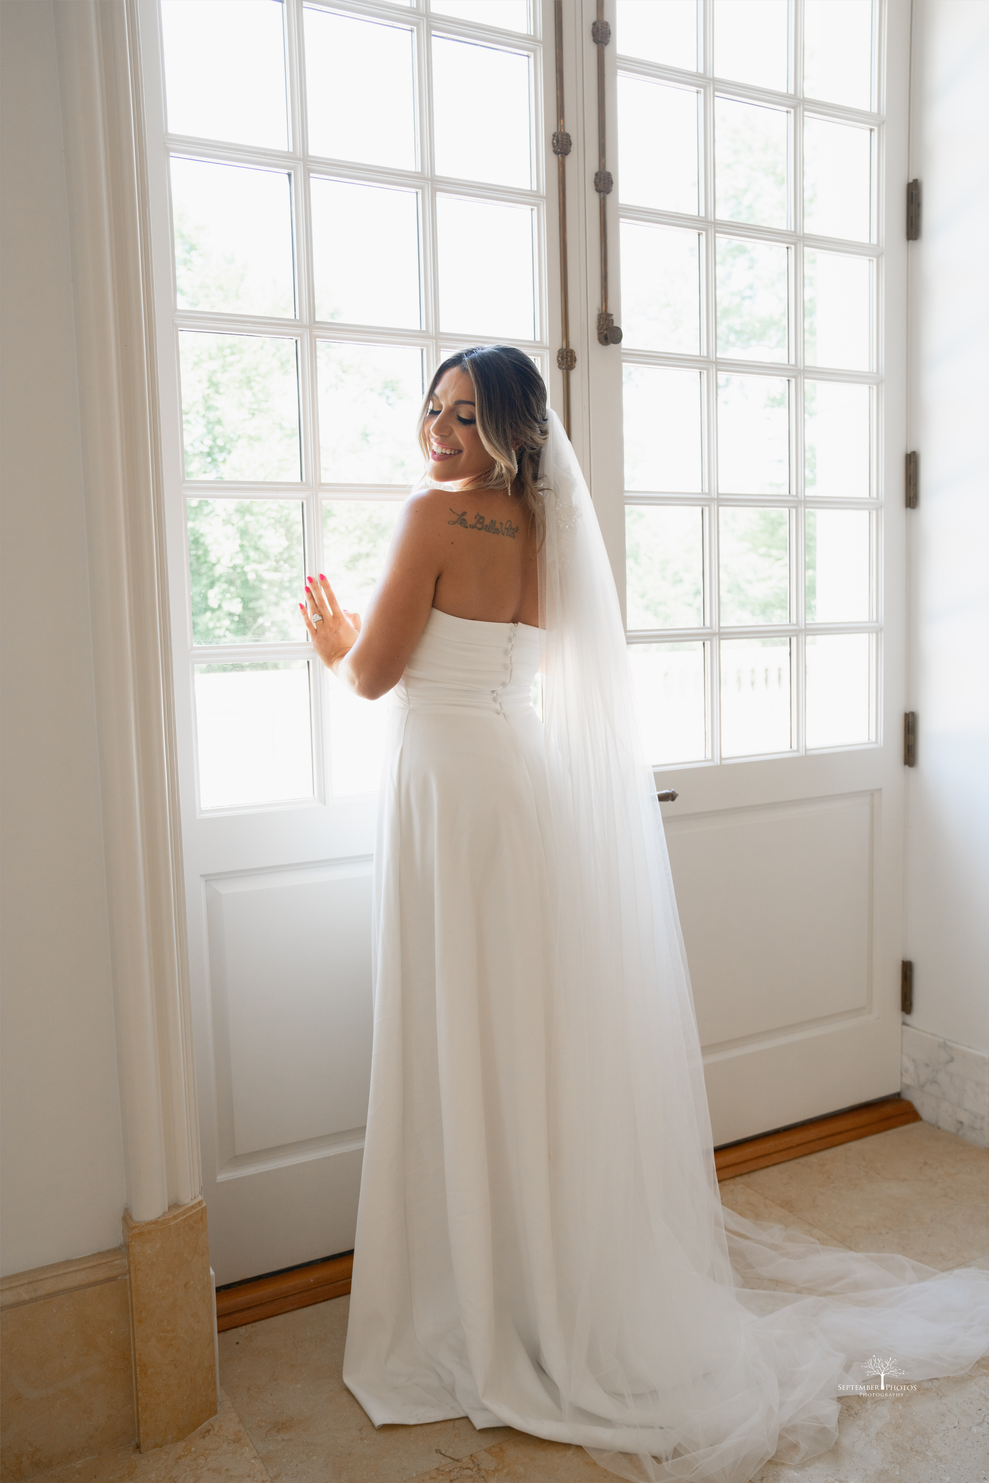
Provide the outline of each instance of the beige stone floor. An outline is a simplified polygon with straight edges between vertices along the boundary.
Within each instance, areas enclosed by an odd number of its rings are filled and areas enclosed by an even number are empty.
[[[605,1483],[609,1477],[578,1448],[547,1443],[505,1427],[478,1433],[466,1419],[417,1427],[373,1427],[341,1382],[341,1365],[349,1300],[342,1298],[224,1333],[219,1337],[224,1404],[216,1417],[183,1443],[142,1456],[130,1450],[63,1468],[47,1475],[47,1483],[184,1483],[210,1478],[241,1483],[405,1483],[468,1483]],[[742,1215],[800,1227],[831,1243],[863,1250],[899,1252],[940,1269],[971,1264],[989,1265],[989,1153],[927,1124],[917,1123],[731,1180],[721,1186],[723,1202]],[[839,1441],[832,1450],[799,1469],[767,1463],[755,1483],[989,1483],[989,1358],[963,1376],[925,1383],[913,1394],[884,1402],[861,1396],[843,1402]]]

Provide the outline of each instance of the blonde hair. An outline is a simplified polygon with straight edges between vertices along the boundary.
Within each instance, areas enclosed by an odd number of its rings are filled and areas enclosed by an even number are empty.
[[[535,526],[540,541],[545,527],[545,513],[538,471],[541,452],[548,436],[546,384],[530,357],[512,345],[479,346],[455,353],[442,362],[432,377],[416,431],[425,458],[430,454],[426,429],[427,415],[436,386],[448,370],[462,368],[472,379],[475,393],[475,411],[478,434],[493,463],[490,472],[475,487],[483,489],[501,489],[518,484],[518,498]]]

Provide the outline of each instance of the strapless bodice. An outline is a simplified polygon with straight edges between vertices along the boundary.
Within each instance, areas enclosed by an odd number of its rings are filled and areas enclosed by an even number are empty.
[[[464,707],[504,713],[530,707],[533,681],[541,659],[544,631],[529,625],[464,619],[433,608],[394,694],[397,704],[411,708]]]

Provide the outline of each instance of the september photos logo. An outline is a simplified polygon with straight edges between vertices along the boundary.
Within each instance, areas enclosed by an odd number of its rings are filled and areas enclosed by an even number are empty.
[[[892,1356],[885,1358],[875,1355],[868,1360],[857,1362],[855,1367],[861,1370],[865,1379],[860,1383],[840,1383],[838,1389],[840,1395],[880,1395],[890,1397],[917,1390],[917,1383],[898,1384],[895,1378],[906,1374],[898,1366]],[[866,1383],[871,1376],[878,1377],[878,1382]]]

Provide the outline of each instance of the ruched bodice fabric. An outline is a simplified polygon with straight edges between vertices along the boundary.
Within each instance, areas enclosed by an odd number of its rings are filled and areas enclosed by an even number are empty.
[[[498,713],[524,710],[531,704],[533,682],[542,652],[541,630],[524,624],[466,620],[434,608],[394,695],[399,706],[416,709],[449,707],[463,707]]]

